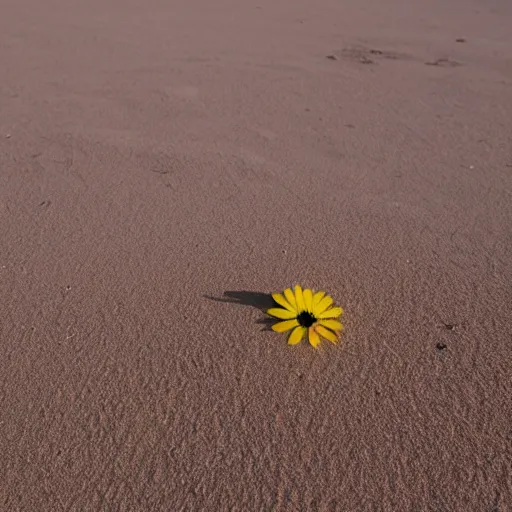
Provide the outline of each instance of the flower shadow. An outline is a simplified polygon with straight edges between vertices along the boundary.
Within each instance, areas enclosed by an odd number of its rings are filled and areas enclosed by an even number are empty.
[[[222,297],[204,296],[209,299],[218,302],[236,304],[253,307],[259,310],[263,313],[268,309],[277,305],[270,294],[261,292],[241,291],[225,291]],[[257,319],[256,323],[264,326],[262,330],[265,331],[271,330],[271,326],[275,323],[275,319],[268,317]]]

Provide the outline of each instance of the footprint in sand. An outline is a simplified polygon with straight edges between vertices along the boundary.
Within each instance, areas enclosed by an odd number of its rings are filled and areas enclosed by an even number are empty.
[[[339,60],[340,56],[345,59],[354,61],[363,64],[376,64],[381,60],[410,60],[412,57],[406,54],[370,48],[363,46],[358,45],[354,46],[348,47],[342,50],[340,55],[335,53],[326,56],[327,59],[332,60]]]
[[[340,53],[333,53],[326,56],[327,59],[337,61],[342,58],[367,65],[373,65],[378,63],[383,60],[419,60],[416,58],[407,54],[371,48],[359,45],[344,48]],[[442,57],[431,61],[424,62],[425,65],[448,68],[452,68],[462,66],[461,63],[451,59]],[[457,42],[466,42],[461,37]]]
[[[457,67],[462,65],[462,64],[456,61],[451,60],[447,58],[442,58],[438,59],[434,60],[436,61],[431,61],[425,62],[425,65],[442,67],[451,68]]]

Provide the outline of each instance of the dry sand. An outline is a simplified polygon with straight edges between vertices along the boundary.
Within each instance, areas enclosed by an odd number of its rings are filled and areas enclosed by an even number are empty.
[[[0,511],[423,511],[500,512],[512,510],[512,4],[506,0],[394,1],[168,0],[2,0],[0,20]],[[316,351],[306,344],[288,348],[285,336],[268,331],[262,322],[267,293],[297,283],[327,290],[346,309],[344,343]]]

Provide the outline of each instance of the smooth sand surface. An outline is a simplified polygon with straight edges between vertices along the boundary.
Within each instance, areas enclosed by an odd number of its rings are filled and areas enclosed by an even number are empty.
[[[512,510],[512,6],[508,0],[393,1],[189,0],[1,0],[0,12],[0,511],[421,511],[502,512]],[[343,344],[288,347],[285,335],[269,332],[262,320],[268,293],[298,283],[330,292],[346,312]]]

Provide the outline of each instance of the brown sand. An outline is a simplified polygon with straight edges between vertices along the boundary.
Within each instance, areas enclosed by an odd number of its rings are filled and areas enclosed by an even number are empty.
[[[512,144],[512,5],[508,0],[394,1],[241,1],[2,0],[0,20],[0,312],[0,510],[5,511],[506,511],[512,510]],[[267,293],[296,283],[328,290],[346,310],[344,344],[288,347],[285,336],[267,331],[261,321]]]

